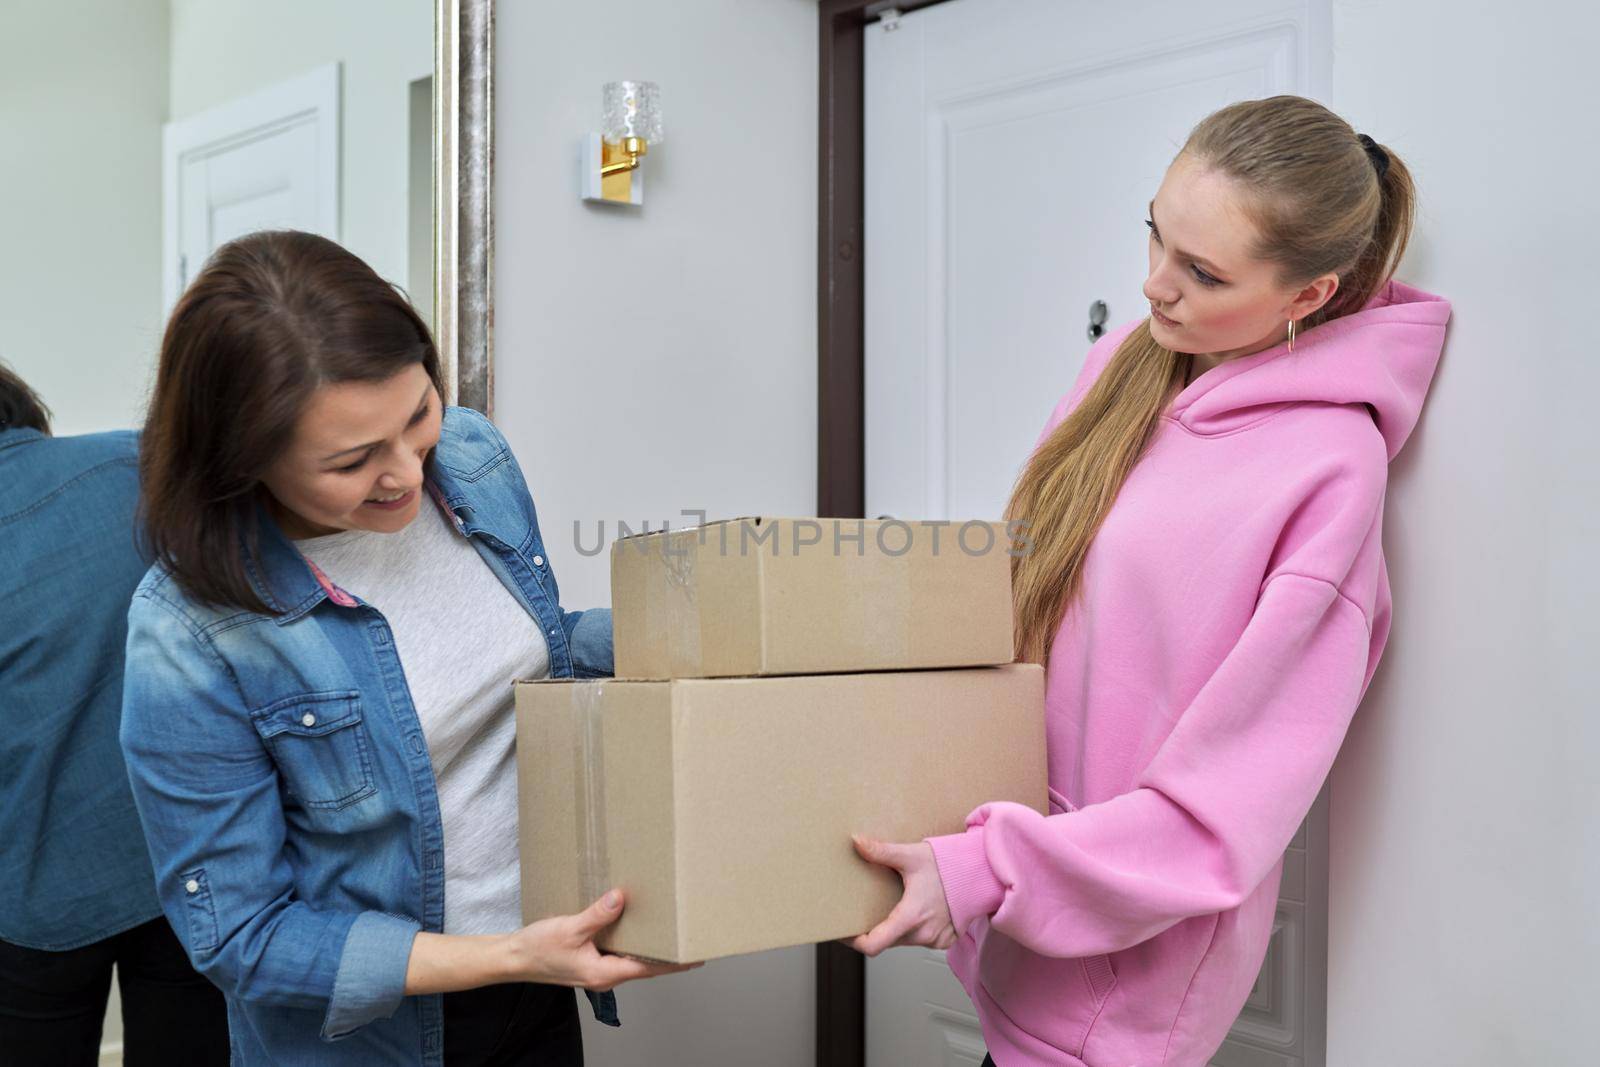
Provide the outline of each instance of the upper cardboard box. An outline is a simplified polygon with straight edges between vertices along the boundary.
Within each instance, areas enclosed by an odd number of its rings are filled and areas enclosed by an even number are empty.
[[[828,673],[998,665],[1013,661],[1010,542],[1001,523],[747,517],[679,530],[642,534],[616,541],[611,555],[615,667],[618,678],[661,679]]]

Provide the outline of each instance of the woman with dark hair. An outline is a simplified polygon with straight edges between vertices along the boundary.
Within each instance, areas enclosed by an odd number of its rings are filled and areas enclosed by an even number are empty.
[[[115,972],[123,1016],[123,1059],[127,1065],[228,1063],[225,1009],[219,992],[194,971],[160,908],[118,742],[129,597],[150,563],[135,543],[139,437],[129,430],[54,437],[45,405],[23,379],[0,363],[0,872],[0,1059],[7,1063],[91,1067],[100,1062],[102,1030]]]
[[[583,1058],[573,986],[588,990],[598,1018],[616,1023],[612,986],[677,969],[599,954],[592,938],[622,913],[615,889],[582,913],[521,926],[511,679],[608,675],[612,669],[610,611],[563,611],[527,485],[501,433],[479,413],[444,406],[438,357],[426,326],[402,296],[355,256],[322,237],[284,231],[250,235],[219,248],[177,304],[165,334],[142,456],[144,527],[157,561],[132,599],[122,740],[163,906],[194,962],[226,994],[235,1064],[580,1064]]]
[[[35,391],[9,367],[0,363],[0,432],[10,429],[31,430],[42,436],[50,436],[50,413]]]
[[[1092,346],[1074,390],[1057,406],[1013,490],[1006,517],[1028,521],[1033,550],[1012,564],[1018,656],[1045,665],[1050,813],[997,802],[970,814],[966,832],[910,844],[859,843],[863,856],[901,872],[905,895],[884,923],[853,943],[871,955],[897,943],[950,947],[950,963],[974,1001],[994,1061],[1001,1065],[1199,1067],[1212,1057],[1251,991],[1271,936],[1285,850],[1320,790],[1388,638],[1392,606],[1381,540],[1387,468],[1414,428],[1441,352],[1450,305],[1441,298],[1392,280],[1410,236],[1415,188],[1401,158],[1312,100],[1281,96],[1230,105],[1197,124],[1152,199],[1147,225],[1150,315],[1114,331]]]

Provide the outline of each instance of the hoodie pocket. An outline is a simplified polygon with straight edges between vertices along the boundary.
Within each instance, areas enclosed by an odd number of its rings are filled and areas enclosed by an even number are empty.
[[[1116,982],[1116,975],[1108,954],[1071,959],[1054,959],[1033,955],[1040,979],[1047,971],[1056,973],[1054,980],[1046,979],[1061,999],[1052,1007],[1060,1016],[1048,1034],[1037,1034],[1073,1055],[1081,1057],[1089,1035]],[[1074,813],[1079,809],[1064,794],[1048,786],[1048,815]],[[997,964],[1007,956],[1029,952],[1018,944],[997,945],[991,959]],[[1017,965],[1014,961],[1011,966],[995,966],[995,973],[1011,972]]]
[[[1047,786],[1049,805],[1049,814],[1070,813],[1078,810],[1067,798],[1052,787]]]
[[[1013,1023],[1036,1039],[1079,1058],[1117,979],[1111,961],[1104,955],[1076,958],[1049,957],[1035,952],[990,927],[979,946],[978,978],[986,992]]]
[[[338,810],[376,793],[371,756],[358,693],[351,691],[307,694],[282,700],[252,713],[253,722],[275,762],[288,791],[308,809]]]

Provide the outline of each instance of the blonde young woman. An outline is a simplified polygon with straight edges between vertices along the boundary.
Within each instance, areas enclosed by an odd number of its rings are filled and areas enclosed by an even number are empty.
[[[1196,126],[1150,202],[1148,317],[1119,328],[1092,347],[1074,390],[1056,408],[1012,492],[1007,518],[1028,520],[1035,548],[1013,565],[1019,657],[1046,664],[1050,814],[994,803],[972,812],[965,833],[913,844],[857,843],[866,858],[900,871],[905,894],[892,915],[853,944],[868,955],[902,943],[951,948],[950,963],[975,1003],[992,1057],[1002,1067],[1203,1065],[1216,1050],[1244,1002],[1267,951],[1285,848],[1317,795],[1386,643],[1392,611],[1381,538],[1387,467],[1413,430],[1440,354],[1450,309],[1447,301],[1391,280],[1412,231],[1414,184],[1401,159],[1313,101],[1285,95],[1225,107]]]

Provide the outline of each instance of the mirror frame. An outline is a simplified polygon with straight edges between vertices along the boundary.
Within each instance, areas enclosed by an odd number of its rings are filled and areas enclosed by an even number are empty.
[[[433,104],[434,135],[434,331],[449,401],[493,415],[493,241],[492,194],[493,149],[493,54],[494,0],[435,0]]]

